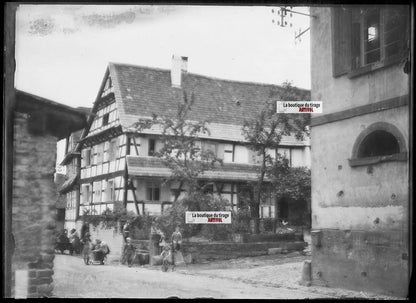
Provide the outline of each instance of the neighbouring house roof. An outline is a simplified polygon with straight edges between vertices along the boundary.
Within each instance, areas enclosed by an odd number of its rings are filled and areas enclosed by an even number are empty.
[[[181,88],[172,87],[170,70],[115,63],[110,63],[104,80],[108,74],[113,81],[115,99],[121,125],[126,131],[140,118],[147,118],[155,114],[165,116],[174,117],[177,110],[177,104],[183,101],[183,93],[186,92],[189,99],[193,92],[195,100],[192,110],[192,120],[209,122],[208,127],[212,133],[206,138],[235,141],[245,141],[241,131],[241,127],[246,119],[253,119],[266,102],[277,101],[282,88],[276,85],[225,80],[189,73],[183,73]],[[290,137],[283,137],[281,145],[306,145],[309,140],[302,142]],[[160,130],[153,128],[142,133],[160,134]],[[300,95],[306,97],[311,93],[303,89],[298,89]]]
[[[229,163],[225,163],[222,165],[215,165],[214,169],[205,171],[198,177],[201,179],[212,180],[235,181],[239,181],[243,180],[250,181],[258,181],[258,166],[253,165]],[[172,176],[171,170],[163,164],[162,160],[158,158],[134,156],[127,156],[126,160],[127,162],[128,172],[130,176],[145,177],[159,177],[166,178]]]
[[[14,109],[18,112],[26,113],[30,114],[30,126],[33,130],[40,131],[46,131],[59,139],[65,138],[69,134],[74,131],[81,129],[86,126],[86,118],[83,112],[71,107],[22,91],[16,89],[16,104]]]
[[[62,184],[62,185],[58,190],[60,194],[62,194],[70,190],[75,183],[77,179],[77,175],[71,175],[67,177],[69,178]]]

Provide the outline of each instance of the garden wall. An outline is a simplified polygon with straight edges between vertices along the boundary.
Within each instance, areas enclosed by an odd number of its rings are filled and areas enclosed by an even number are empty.
[[[284,251],[290,252],[291,251],[302,251],[307,245],[307,243],[300,241],[282,241],[278,242],[263,242],[243,243],[221,242],[210,242],[206,243],[190,242],[183,242],[183,246],[182,250],[185,260],[189,259],[188,255],[192,255],[192,263],[199,263],[204,261],[217,260],[226,260],[241,257],[249,257],[263,255],[267,255],[270,248],[280,248]]]

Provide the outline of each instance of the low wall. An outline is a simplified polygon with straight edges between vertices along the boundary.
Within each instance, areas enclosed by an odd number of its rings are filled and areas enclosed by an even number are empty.
[[[262,242],[270,242],[291,241],[303,241],[303,233],[286,233],[278,234],[272,233],[274,234],[242,234],[241,237],[241,242],[245,243]]]
[[[203,261],[218,260],[226,260],[241,257],[247,257],[263,255],[268,255],[268,248],[282,248],[283,251],[298,251],[302,250],[306,247],[307,243],[300,241],[282,241],[278,242],[266,242],[244,243],[222,242],[211,242],[207,243],[193,242],[183,242],[182,249],[183,254],[186,260],[188,255],[192,255],[192,263],[199,263]]]

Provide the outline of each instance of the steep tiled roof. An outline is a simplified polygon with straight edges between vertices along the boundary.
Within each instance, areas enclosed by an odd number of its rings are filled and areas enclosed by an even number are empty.
[[[109,72],[114,84],[114,89],[121,125],[127,128],[137,121],[139,117],[149,117],[154,114],[174,117],[178,103],[183,101],[183,91],[187,93],[189,98],[192,92],[195,98],[195,102],[192,108],[192,120],[210,122],[210,127],[214,132],[210,137],[227,140],[229,138],[239,140],[241,136],[241,127],[246,119],[254,118],[259,111],[267,101],[276,101],[276,95],[282,88],[276,85],[233,81],[219,79],[188,73],[182,73],[182,88],[174,88],[171,84],[170,70],[114,63],[109,63]],[[309,92],[305,90],[299,89],[299,93],[306,96]],[[228,127],[237,129],[238,135],[231,129],[232,134],[228,131]],[[225,136],[221,138],[223,131]]]

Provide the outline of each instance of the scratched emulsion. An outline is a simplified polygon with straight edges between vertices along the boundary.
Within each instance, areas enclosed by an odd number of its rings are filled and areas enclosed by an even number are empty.
[[[158,17],[170,14],[178,9],[174,7],[158,6],[127,6],[125,7],[101,5],[103,6],[67,6],[32,6],[19,9],[23,17],[22,19],[23,23],[27,23],[27,32],[31,35],[44,36],[56,33],[73,34],[89,27],[97,29],[105,29],[114,28],[126,24],[131,24],[135,22],[143,22],[150,21]]]

